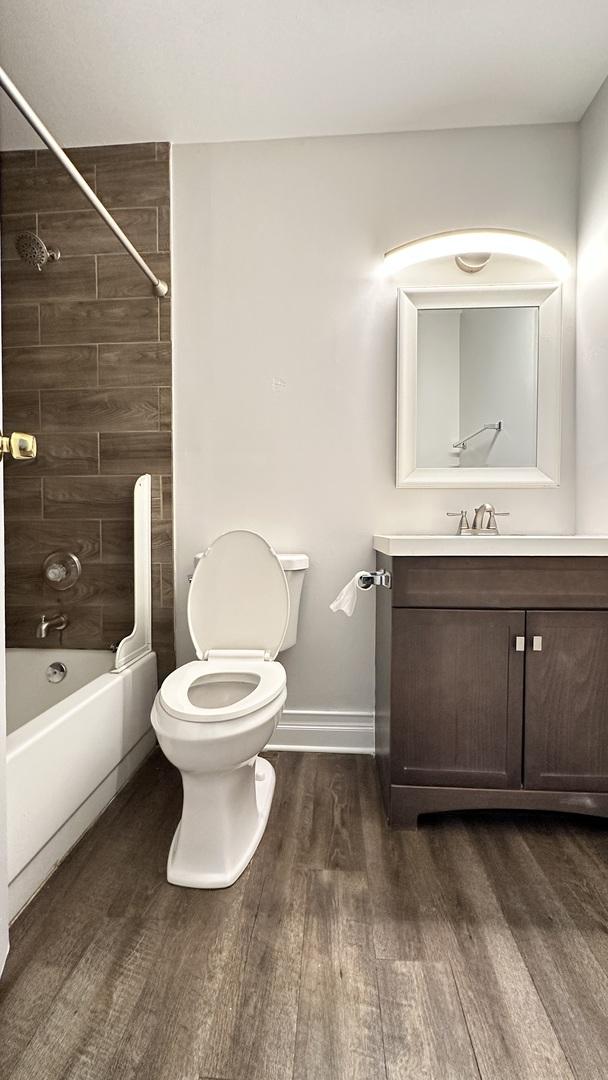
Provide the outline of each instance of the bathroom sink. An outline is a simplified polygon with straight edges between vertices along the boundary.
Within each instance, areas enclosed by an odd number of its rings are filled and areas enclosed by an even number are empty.
[[[453,535],[374,535],[373,546],[375,550],[389,556],[468,556],[472,555],[535,556],[608,556],[608,536],[569,535],[493,535],[461,536]]]

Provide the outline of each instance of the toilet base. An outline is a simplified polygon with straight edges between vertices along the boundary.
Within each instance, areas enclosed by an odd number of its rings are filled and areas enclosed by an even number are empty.
[[[181,820],[173,837],[167,864],[167,879],[169,883],[185,887],[203,889],[218,889],[230,887],[242,874],[251,860],[263,836],[270,812],[275,785],[275,771],[270,762],[257,756],[254,760],[229,773],[200,776],[183,773],[184,803]]]

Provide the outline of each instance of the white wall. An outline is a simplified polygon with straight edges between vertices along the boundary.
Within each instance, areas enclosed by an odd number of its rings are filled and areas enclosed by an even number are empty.
[[[417,368],[417,387],[416,462],[418,467],[433,468],[458,467],[458,453],[452,449],[452,443],[458,440],[460,428],[460,326],[461,312],[457,309],[418,311],[417,338],[418,359]]]
[[[372,534],[453,530],[444,513],[487,498],[511,514],[510,531],[568,532],[573,530],[573,286],[566,288],[564,444],[561,488],[543,491],[416,491],[395,489],[395,417],[396,287],[375,274],[383,250],[411,238],[444,229],[480,225],[519,229],[539,236],[575,257],[578,133],[572,124],[233,144],[175,146],[173,152],[175,362],[175,469],[178,649],[180,663],[192,655],[185,620],[186,580],[193,554],[226,528],[248,527],[262,531],[279,550],[308,551],[312,563],[304,591],[299,643],[286,657],[290,709],[369,710],[373,707],[373,596],[364,594],[352,620],[330,614],[328,604],[351,573],[372,563]]]
[[[534,307],[522,308],[492,308],[464,311],[461,320],[460,381],[460,433],[463,438],[487,423],[503,422],[500,433],[488,431],[474,439],[461,454],[461,467],[535,467],[537,462],[537,399],[538,311]]]
[[[579,245],[577,308],[577,382],[576,386],[577,444],[577,532],[608,533],[608,426],[607,419],[608,397],[608,80],[599,91],[580,124],[581,146],[580,173]]]

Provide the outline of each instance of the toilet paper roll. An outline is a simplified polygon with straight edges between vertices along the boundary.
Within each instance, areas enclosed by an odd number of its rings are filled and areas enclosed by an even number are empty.
[[[355,610],[357,599],[357,591],[360,590],[366,591],[370,586],[370,571],[360,570],[347,582],[336,598],[329,606],[333,613],[342,612],[350,618]]]

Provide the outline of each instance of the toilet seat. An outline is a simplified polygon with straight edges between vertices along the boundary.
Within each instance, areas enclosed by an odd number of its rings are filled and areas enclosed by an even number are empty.
[[[164,710],[175,718],[194,723],[222,722],[251,714],[265,706],[281,695],[286,685],[286,673],[281,664],[275,661],[264,660],[262,656],[254,659],[247,659],[237,656],[224,655],[206,660],[193,661],[177,669],[165,679],[159,692],[160,702]],[[190,689],[200,680],[226,675],[226,681],[230,682],[230,676],[240,675],[254,676],[258,681],[234,703],[215,708],[206,708],[194,704],[189,696]]]
[[[265,539],[258,534],[247,530],[236,530],[220,536],[201,556],[192,578],[187,605],[188,625],[198,659],[177,669],[165,679],[159,692],[159,702],[166,713],[178,719],[193,723],[222,722],[252,714],[280,697],[285,688],[286,675],[282,665],[275,660],[286,631],[289,615],[289,591],[285,574],[277,555]],[[238,675],[244,676],[242,683],[252,682],[251,688],[237,693],[236,699],[228,692],[226,702],[212,708],[193,701],[190,692],[197,683],[213,682],[238,683]]]
[[[271,661],[277,656],[286,633],[290,611],[289,589],[285,572],[275,551],[261,535],[248,530],[234,530],[218,537],[201,556],[192,577],[187,604],[188,627],[197,657],[201,659],[218,650],[235,653],[241,650],[265,653]]]

